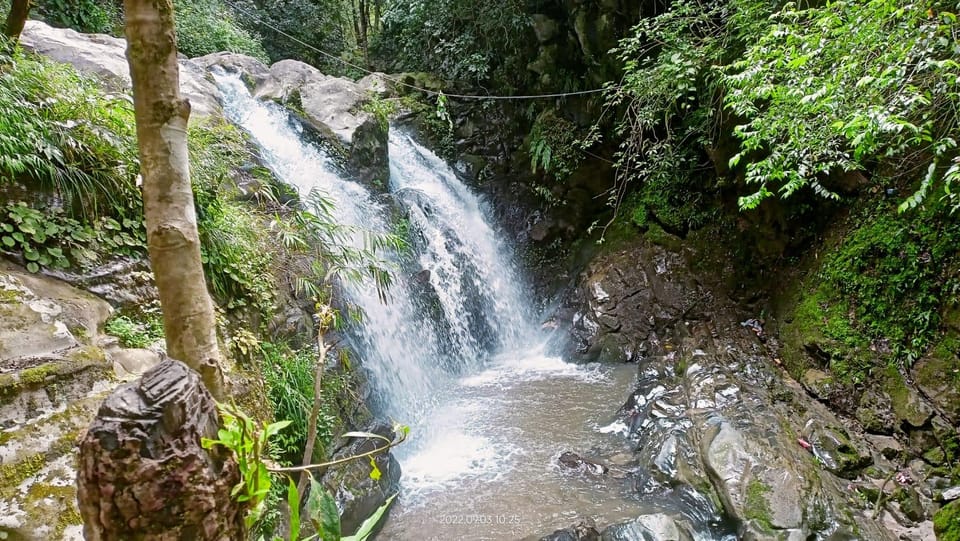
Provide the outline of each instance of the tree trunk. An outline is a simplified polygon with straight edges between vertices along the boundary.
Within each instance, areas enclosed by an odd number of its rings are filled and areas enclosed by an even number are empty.
[[[349,0],[351,8],[352,20],[353,24],[354,42],[359,48],[360,38],[360,30],[359,25],[358,12],[356,4],[356,0]]]
[[[360,42],[360,47],[364,57],[365,64],[369,64],[368,49],[368,37],[369,15],[369,3],[365,0],[359,0],[359,4]]]
[[[200,257],[200,244],[190,178],[187,145],[187,125],[191,104],[180,97],[179,80],[172,0],[125,0],[127,55],[132,79],[141,172],[143,179],[143,202],[146,221],[149,255],[160,297],[168,355],[184,362],[200,374],[204,383],[216,399],[224,399],[223,378],[219,363],[220,356],[216,336],[214,307],[207,290]]]
[[[23,30],[31,8],[31,0],[12,0],[11,7],[6,20],[5,31],[6,36],[14,41],[18,41]]]
[[[140,380],[121,386],[103,402],[97,416],[80,443],[77,480],[79,509],[84,522],[84,536],[87,541],[166,541],[170,540],[239,541],[244,540],[243,509],[229,492],[240,479],[238,467],[230,452],[219,445],[209,450],[201,448],[201,437],[216,438],[219,424],[216,405],[194,371],[178,361],[167,359],[144,374]]]

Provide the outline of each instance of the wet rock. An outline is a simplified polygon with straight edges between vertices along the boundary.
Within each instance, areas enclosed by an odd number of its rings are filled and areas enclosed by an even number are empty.
[[[914,487],[910,486],[906,486],[897,491],[896,498],[899,503],[901,512],[909,519],[915,522],[923,521],[926,517],[926,513],[920,499],[920,495]]]
[[[575,453],[567,451],[561,454],[558,459],[559,465],[563,468],[570,470],[582,471],[594,475],[602,475],[608,472],[609,468],[605,465],[593,460],[581,456]]]
[[[327,76],[308,64],[292,60],[281,60],[270,67],[271,81],[255,90],[256,97],[278,100],[302,111],[309,123],[323,134],[332,143],[342,148],[362,181],[383,190],[389,177],[389,167],[387,153],[387,131],[372,114],[362,111],[362,104],[368,100],[368,94],[361,86],[346,79]]]
[[[214,66],[218,66],[230,71],[240,72],[245,83],[251,92],[270,84],[271,74],[268,66],[256,58],[242,54],[227,52],[218,52],[195,58],[191,60],[202,68],[209,69]]]
[[[576,309],[559,319],[570,321],[575,341],[576,353],[584,360],[624,361],[634,360],[652,336],[676,322],[686,313],[693,310],[705,299],[705,295],[691,276],[680,271],[685,264],[682,256],[655,245],[644,244],[618,251],[593,264],[580,278],[580,285],[576,293]]]
[[[865,468],[873,463],[872,457],[868,454],[862,453],[854,446],[846,432],[838,427],[828,426],[817,420],[811,419],[804,428],[803,436],[811,445],[811,452],[824,467],[842,478],[853,479]]]
[[[114,91],[129,91],[131,87],[128,64],[125,56],[126,40],[101,34],[82,34],[70,29],[54,28],[40,21],[31,20],[26,23],[20,42],[25,48],[49,57],[57,61],[73,65],[77,70],[98,77]],[[179,62],[181,95],[190,100],[192,116],[206,116],[220,113],[220,93],[214,84],[206,78],[205,69],[187,59],[181,58]]]
[[[355,460],[332,468],[322,477],[322,482],[335,497],[341,513],[341,527],[345,535],[354,533],[358,527],[384,503],[388,497],[396,492],[400,477],[400,465],[391,453],[378,454],[375,460],[381,474],[380,479],[372,479],[370,475],[372,468],[367,460]],[[369,452],[385,444],[381,439],[356,439],[332,455],[332,460]],[[391,426],[381,422],[366,430],[392,439],[396,437]]]
[[[600,535],[593,520],[591,519],[586,519],[568,528],[556,531],[549,535],[539,538],[539,541],[600,541]]]
[[[50,271],[46,274],[92,293],[116,307],[141,307],[158,300],[159,296],[148,261],[138,258],[120,258],[81,272]]]
[[[602,531],[601,541],[693,541],[694,537],[686,525],[677,522],[675,518],[665,514],[653,514],[651,515],[643,515],[629,522],[610,526]]]
[[[946,502],[950,502],[954,500],[960,499],[960,486],[955,486],[943,491],[941,495],[941,501]]]

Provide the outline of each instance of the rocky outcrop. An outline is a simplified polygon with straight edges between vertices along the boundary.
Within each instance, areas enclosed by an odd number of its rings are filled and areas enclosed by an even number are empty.
[[[373,94],[387,92],[384,80],[373,77],[355,83],[347,79],[325,75],[313,66],[294,60],[282,60],[268,67],[253,58],[231,53],[217,53],[194,59],[196,63],[207,68],[217,66],[239,72],[256,98],[273,100],[285,105],[301,115],[304,121],[316,130],[345,157],[350,168],[363,183],[381,188],[387,184],[389,173],[387,141],[387,128],[372,114],[363,110],[363,106]]]
[[[757,540],[806,539],[832,536],[877,540],[896,539],[882,524],[871,519],[865,505],[849,498],[850,480],[870,486],[878,480],[864,475],[864,469],[872,463],[878,471],[894,471],[899,465],[890,462],[870,443],[808,394],[778,366],[778,345],[749,310],[729,300],[720,277],[690,271],[700,256],[678,243],[669,248],[639,238],[601,254],[582,272],[575,297],[580,300],[558,316],[573,335],[577,353],[587,360],[632,361],[639,363],[639,379],[636,391],[621,411],[628,433],[637,443],[636,458],[645,473],[636,481],[638,499],[656,503],[664,512],[607,528],[602,539],[690,539],[706,531],[717,539],[734,532],[740,539]]]
[[[157,362],[157,354],[147,351],[132,352],[117,346],[114,339],[101,335],[104,323],[113,310],[108,303],[63,281],[29,272],[14,264],[0,260],[0,420],[3,430],[0,434],[0,532],[25,540],[81,539],[81,522],[76,505],[74,448],[79,434],[88,426],[105,394],[117,384],[116,378],[147,369]],[[134,355],[138,362],[132,363],[128,355]]]
[[[81,72],[94,76],[103,81],[105,85],[115,91],[128,91],[132,88],[128,64],[125,56],[126,44],[125,40],[102,34],[83,34],[70,29],[54,28],[40,21],[32,20],[27,22],[21,37],[21,44],[26,48],[60,62],[71,64]],[[206,116],[220,113],[220,93],[202,68],[188,59],[180,58],[181,95],[191,102],[191,114],[195,116]]]
[[[244,532],[242,508],[231,492],[240,479],[240,472],[233,454],[221,445],[206,449],[200,445],[203,438],[216,439],[220,423],[216,403],[195,372],[181,362],[167,359],[145,373],[140,380],[120,387],[105,400],[92,424],[81,441],[79,454],[78,499],[86,539],[140,539],[145,540],[194,539],[198,541],[215,541],[241,538]]]

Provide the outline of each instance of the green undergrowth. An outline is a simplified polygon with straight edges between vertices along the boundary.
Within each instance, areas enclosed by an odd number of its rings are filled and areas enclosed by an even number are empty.
[[[154,305],[139,311],[135,314],[129,314],[121,313],[113,316],[105,323],[105,332],[118,338],[121,346],[128,348],[145,348],[164,339],[162,316],[159,310],[159,306]]]
[[[308,433],[307,426],[314,400],[314,376],[316,368],[317,354],[312,348],[296,350],[284,344],[264,343],[260,347],[262,354],[262,371],[269,401],[273,408],[275,418],[290,420],[291,424],[277,435],[275,442],[280,460],[286,463],[300,463]],[[339,415],[339,400],[349,384],[349,371],[344,369],[325,372],[322,383],[322,405],[317,424],[316,456],[322,457],[342,421]]]
[[[907,369],[928,352],[944,348],[952,350],[942,316],[953,309],[960,282],[960,261],[955,243],[960,225],[942,202],[933,200],[927,205],[912,212],[897,214],[895,200],[885,199],[861,207],[849,216],[845,233],[819,250],[815,266],[795,293],[796,301],[784,330],[787,364],[799,376],[811,357],[817,359],[844,384],[864,383],[871,375],[882,376],[877,370],[892,367]]]

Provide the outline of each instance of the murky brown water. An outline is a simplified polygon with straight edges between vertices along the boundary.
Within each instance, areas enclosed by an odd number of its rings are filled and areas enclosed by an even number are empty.
[[[583,517],[592,517],[601,525],[636,517],[640,508],[626,496],[628,481],[560,471],[555,460],[562,451],[573,451],[586,456],[607,456],[630,451],[630,444],[611,427],[616,411],[632,389],[637,367],[633,365],[603,366],[575,366],[534,352],[523,358],[508,359],[475,376],[466,377],[437,402],[444,405],[431,414],[400,455],[403,474],[401,494],[377,540],[515,540],[532,534],[543,535],[568,526]]]

